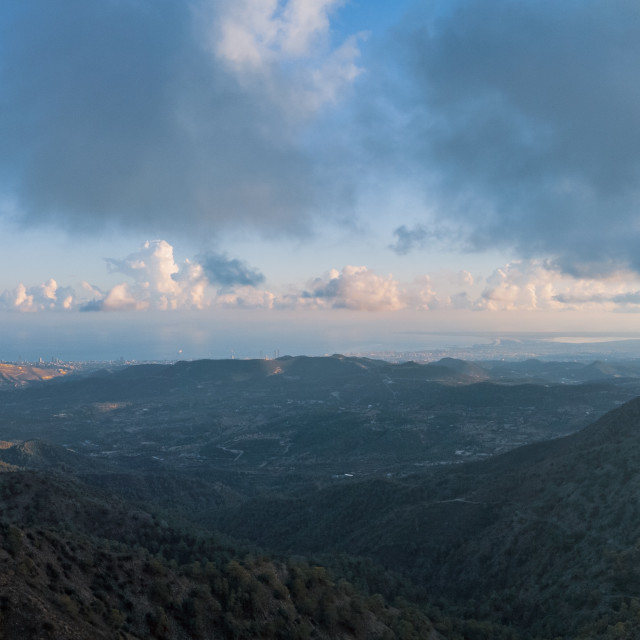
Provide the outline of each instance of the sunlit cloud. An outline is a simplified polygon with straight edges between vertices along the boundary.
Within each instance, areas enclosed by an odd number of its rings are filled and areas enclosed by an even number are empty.
[[[300,296],[299,302],[304,305],[309,304],[321,307],[371,311],[392,311],[404,308],[406,304],[399,289],[398,284],[391,276],[380,276],[364,266],[349,266],[344,267],[341,272],[333,268],[326,277],[314,279]]]
[[[554,300],[554,282],[559,279],[559,274],[548,270],[540,263],[522,263],[516,262],[497,269],[487,280],[487,285],[483,292],[481,297],[476,304],[477,308],[494,311],[499,310],[527,310],[531,311],[552,305]]]
[[[212,251],[179,262],[175,259],[173,246],[164,240],[146,241],[137,251],[122,258],[105,259],[108,273],[125,278],[105,289],[83,281],[77,287],[61,286],[53,278],[33,287],[22,283],[0,294],[0,310],[19,312],[128,312],[232,309],[243,310],[304,310],[339,313],[343,310],[373,313],[431,313],[445,310],[463,312],[617,311],[640,312],[640,278],[635,272],[620,271],[603,278],[575,277],[564,272],[548,261],[514,261],[496,269],[486,279],[475,277],[466,270],[421,275],[409,282],[401,282],[390,274],[382,275],[367,266],[347,265],[340,270],[334,269],[303,284],[291,284],[285,290],[272,286],[261,271],[242,260]]]
[[[435,286],[432,278],[427,275],[423,275],[415,280],[413,284],[402,292],[406,307],[426,311],[436,309],[443,306],[443,300],[440,299],[435,290]]]
[[[76,298],[75,293],[71,287],[60,287],[54,279],[49,279],[46,283],[27,288],[23,283],[18,284],[16,288],[11,291],[7,290],[0,294],[0,309],[27,312],[54,310],[70,310],[75,306]]]
[[[98,308],[102,310],[141,310],[149,308],[161,310],[184,308],[202,308],[204,304],[204,292],[207,282],[201,265],[194,265],[187,260],[180,266],[174,261],[173,247],[164,240],[145,242],[139,251],[131,254],[123,260],[108,258],[106,262],[109,270],[129,276],[133,280],[133,284],[123,283],[114,286],[101,301],[95,302],[87,310],[94,310]]]
[[[330,25],[328,13],[333,8],[342,3],[342,0],[289,0],[283,3],[276,0],[240,0],[218,8],[218,26],[212,36],[217,54],[228,63],[241,67],[260,68],[275,60],[288,60],[308,57],[319,40],[327,37]]]
[[[481,296],[474,302],[474,309],[497,311],[527,311],[550,310],[595,311],[640,310],[639,298],[640,278],[634,272],[624,271],[612,273],[606,278],[587,278],[568,275],[550,263],[532,260],[513,262],[498,269],[487,279],[486,286]]]
[[[122,283],[115,286],[111,289],[100,303],[100,310],[107,311],[137,311],[149,309],[150,304],[148,300],[141,299],[133,293],[132,288],[128,283]]]

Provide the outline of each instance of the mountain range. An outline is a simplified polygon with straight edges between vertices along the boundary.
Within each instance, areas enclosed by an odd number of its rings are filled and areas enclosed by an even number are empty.
[[[5,578],[0,582],[0,637],[207,637],[464,638],[547,639],[634,638],[640,605],[640,399],[632,399],[572,432],[459,464],[430,465],[380,464],[380,459],[402,458],[417,426],[385,422],[387,437],[364,441],[374,411],[378,426],[385,411],[411,414],[413,401],[432,402],[430,411],[449,411],[453,401],[509,414],[523,401],[555,402],[553,410],[597,394],[614,405],[633,390],[633,367],[625,363],[580,365],[585,380],[596,370],[605,377],[596,382],[495,383],[508,374],[497,365],[443,361],[431,367],[335,357],[323,359],[302,358],[136,367],[13,390],[0,397],[4,443],[0,443],[0,560]],[[205,455],[218,447],[214,440],[198,445],[199,458],[189,458],[200,431],[171,458],[153,461],[144,443],[155,430],[165,431],[173,418],[182,439],[190,410],[197,424],[211,408],[236,436],[216,460]],[[258,452],[272,425],[289,419],[291,464],[265,464]],[[92,446],[54,442],[92,432],[130,445],[109,456]],[[317,460],[331,456],[341,438],[350,464],[361,458],[360,473],[335,473]],[[542,371],[568,374],[570,364],[530,363],[519,371],[542,377]],[[264,404],[281,402],[284,415],[264,415]],[[68,414],[70,425],[62,431],[59,414]],[[15,438],[24,416],[24,440]],[[153,404],[164,396],[163,413]],[[45,441],[46,427],[57,437]],[[252,603],[237,609],[237,599]]]

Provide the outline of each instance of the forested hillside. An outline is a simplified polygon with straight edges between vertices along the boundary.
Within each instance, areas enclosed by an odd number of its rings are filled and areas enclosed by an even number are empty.
[[[589,424],[588,419],[632,394],[637,385],[632,366],[583,367],[530,363],[527,367],[442,361],[431,367],[410,363],[398,365],[335,356],[330,358],[288,358],[265,362],[202,362],[128,368],[0,391],[0,638],[304,638],[520,640],[634,638],[640,607],[640,400],[633,399]],[[583,375],[589,382],[519,383],[527,371],[536,376]],[[510,438],[507,453],[469,455],[497,436]],[[516,447],[519,433],[538,442]],[[548,415],[554,415],[554,428],[538,429]]]

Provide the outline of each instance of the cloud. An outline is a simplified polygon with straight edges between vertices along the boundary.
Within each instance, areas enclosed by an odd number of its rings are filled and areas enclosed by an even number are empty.
[[[229,63],[240,67],[261,68],[276,59],[296,59],[309,56],[314,44],[329,32],[329,21],[328,12],[341,2],[337,0],[290,0],[279,5],[277,0],[239,0],[225,7],[217,28],[219,35],[214,37],[216,53]]]
[[[258,270],[237,259],[229,259],[225,255],[211,252],[198,257],[198,261],[202,266],[204,272],[210,282],[215,282],[227,287],[237,285],[254,287],[264,282],[265,278],[263,274]]]
[[[388,247],[398,255],[406,255],[412,251],[425,249],[436,244],[442,245],[446,242],[449,246],[461,240],[460,234],[449,226],[438,222],[437,224],[432,223],[428,226],[421,224],[417,224],[410,228],[405,225],[402,225],[394,230],[393,235],[395,239]]]
[[[100,309],[104,311],[136,311],[148,309],[150,305],[148,300],[142,300],[133,293],[130,286],[126,283],[122,283],[115,286],[110,290],[102,301]]]
[[[244,86],[257,82],[262,91],[294,117],[309,117],[324,105],[334,103],[344,88],[350,85],[362,70],[357,63],[359,55],[358,40],[363,34],[354,34],[337,46],[331,46],[330,15],[344,0],[288,0],[281,2],[274,0],[239,0],[233,3],[216,3],[210,31],[211,48],[218,60],[235,73]]]
[[[362,48],[362,33],[340,33],[341,0],[109,0],[104,2],[23,0],[2,15],[0,140],[0,207],[5,215],[39,228],[46,222],[91,233],[115,225],[129,226],[162,236],[166,231],[205,236],[233,228],[304,234],[330,216],[350,222],[359,201],[398,201],[404,191],[423,195],[424,214],[411,210],[409,221],[398,220],[390,248],[401,256],[445,240],[472,251],[506,248],[523,259],[552,259],[558,270],[581,278],[605,274],[627,267],[640,271],[640,227],[635,223],[640,204],[640,7],[629,0],[492,0],[454,0],[419,4],[383,38],[374,33]]]
[[[163,240],[146,241],[137,251],[121,259],[106,258],[107,271],[127,278],[105,290],[83,281],[77,288],[59,285],[53,278],[30,288],[21,282],[13,289],[0,293],[0,310],[20,312],[130,312],[196,310],[224,308],[274,310],[278,309],[345,310],[377,313],[405,311],[430,313],[439,310],[514,311],[613,311],[640,312],[640,275],[630,271],[618,271],[604,278],[577,277],[562,271],[551,261],[514,261],[495,270],[486,280],[475,278],[467,271],[443,272],[421,276],[408,283],[398,282],[392,275],[382,276],[366,266],[347,265],[341,270],[333,269],[322,277],[314,278],[304,287],[294,285],[287,291],[272,291],[265,287],[266,280],[263,274],[243,261],[220,253],[210,252],[191,260],[176,261],[172,245]]]
[[[465,247],[474,251],[499,247],[516,249],[523,258],[552,257],[559,269],[577,276],[603,275],[628,266],[640,271],[638,212],[640,208],[640,123],[640,5],[626,0],[569,0],[559,3],[552,0],[459,0],[436,14],[431,7],[415,10],[395,32],[395,37],[386,45],[387,73],[370,74],[371,84],[378,82],[378,114],[372,117],[372,96],[367,94],[363,120],[366,131],[377,126],[377,149],[387,180],[394,164],[415,176],[414,183],[422,184],[428,209],[443,224],[459,225],[465,232]],[[424,226],[398,227],[394,248],[399,254],[421,246],[427,237]]]
[[[455,283],[460,286],[473,286],[474,282],[474,277],[468,270],[463,270],[451,275],[451,281]]]
[[[3,100],[0,112],[0,185],[0,201],[12,202],[15,214],[24,225],[37,225],[45,221],[91,232],[114,223],[150,232],[211,233],[230,227],[247,226],[267,232],[305,233],[310,228],[312,212],[330,201],[343,201],[343,193],[327,177],[332,167],[305,146],[304,129],[317,112],[334,101],[358,74],[356,39],[332,43],[328,19],[337,1],[213,0],[123,0],[99,2],[76,0],[25,0],[3,15],[0,72]]]
[[[384,277],[378,275],[364,266],[345,266],[341,272],[335,269],[331,270],[327,277],[315,279],[309,284],[309,288],[300,295],[299,304],[310,302],[317,306],[333,308],[344,308],[354,310],[377,311],[391,311],[401,309],[406,306],[398,287],[398,283],[390,276]]]
[[[487,285],[480,298],[476,303],[476,308],[494,311],[499,310],[527,310],[531,311],[554,306],[555,295],[554,282],[559,279],[559,274],[547,269],[543,264],[536,262],[526,263],[514,262],[496,270],[487,280]]]
[[[202,309],[216,305],[246,307],[272,307],[275,295],[255,288],[266,280],[260,271],[249,266],[243,261],[213,252],[201,255],[192,260],[186,260],[181,264],[176,263],[172,245],[163,240],[146,242],[135,252],[122,259],[106,258],[107,269],[112,273],[121,273],[133,281],[119,283],[106,292],[83,282],[84,295],[91,298],[81,306],[81,311],[125,311]],[[223,285],[217,292],[213,285]]]
[[[405,299],[410,307],[423,310],[431,310],[436,309],[442,306],[442,302],[434,290],[434,285],[431,277],[425,275],[415,280],[415,286],[409,292],[405,294]]]
[[[0,309],[28,312],[51,310],[69,310],[75,306],[75,292],[70,287],[60,287],[54,279],[49,279],[48,281],[39,285],[27,288],[22,282],[12,291],[4,291],[0,296]]]
[[[592,291],[570,291],[559,293],[554,299],[571,309],[586,310],[597,308],[604,309],[611,311],[640,311],[640,290],[632,290],[619,293],[603,290],[595,286]],[[639,285],[635,281],[634,286]]]
[[[599,310],[610,311],[640,311],[640,282],[637,274],[623,271],[610,274],[607,278],[576,277],[562,272],[552,262],[529,261],[517,261],[495,270],[487,280],[487,285],[479,298],[474,301],[473,308],[481,310],[500,311],[513,311],[562,310],[585,311]]]
[[[123,260],[106,259],[109,271],[125,274],[133,279],[133,286],[123,282],[111,289],[102,300],[101,310],[139,310],[150,308],[162,310],[183,308],[201,308],[205,305],[204,296],[208,282],[202,266],[186,260],[181,267],[174,260],[173,247],[163,240],[145,242],[138,252],[133,253]]]
[[[151,242],[145,242],[139,251],[122,260],[107,258],[106,261],[109,271],[122,273],[131,277],[145,287],[163,294],[175,295],[179,292],[180,286],[173,276],[180,271],[174,260],[173,253],[173,247],[164,240]]]
[[[18,311],[74,310],[88,312],[206,309],[215,307],[240,308],[318,308],[372,311],[390,311],[402,309],[407,305],[407,297],[391,276],[383,277],[363,266],[346,266],[341,271],[333,270],[324,278],[315,278],[305,290],[278,294],[259,286],[265,283],[264,274],[242,261],[219,253],[211,252],[180,264],[175,261],[172,245],[163,240],[146,241],[136,252],[122,259],[109,258],[105,260],[109,272],[126,276],[129,281],[119,282],[106,291],[83,281],[78,291],[70,287],[61,287],[52,279],[40,285],[28,288],[22,282],[13,290],[0,293],[0,309]],[[424,309],[427,297],[434,298],[425,278],[417,295]]]
[[[233,308],[253,308],[272,309],[278,301],[274,293],[264,290],[260,290],[250,286],[241,286],[233,288],[231,291],[220,292],[216,298],[216,305]]]
[[[416,225],[411,229],[407,228],[404,224],[393,231],[395,242],[389,246],[397,255],[406,255],[412,250],[418,248],[423,248],[431,235],[425,226],[421,225]]]

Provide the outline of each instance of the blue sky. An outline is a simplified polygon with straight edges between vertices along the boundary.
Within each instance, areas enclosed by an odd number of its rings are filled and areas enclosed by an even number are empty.
[[[15,351],[43,351],[62,358],[124,357],[220,356],[245,343],[246,356],[270,351],[313,353],[403,342],[417,331],[635,332],[640,308],[639,208],[640,146],[640,7],[626,0],[461,0],[431,3],[318,0],[58,0],[7,0],[0,11],[0,206],[0,357],[15,358]]]

